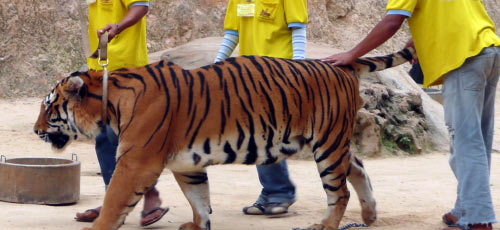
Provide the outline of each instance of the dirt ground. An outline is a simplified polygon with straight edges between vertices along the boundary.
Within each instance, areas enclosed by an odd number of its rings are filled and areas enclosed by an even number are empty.
[[[90,224],[77,222],[72,219],[76,212],[99,206],[104,198],[104,191],[102,179],[97,173],[99,168],[92,143],[74,143],[62,153],[53,153],[48,144],[44,143],[33,133],[32,128],[38,114],[41,99],[33,98],[11,100],[0,100],[0,153],[8,158],[23,157],[54,157],[70,159],[72,153],[77,153],[82,166],[80,199],[77,204],[66,206],[31,205],[0,202],[0,230],[82,229]],[[450,209],[455,199],[456,181],[448,165],[448,153],[436,152],[413,157],[391,157],[363,160],[371,178],[377,203],[378,219],[372,227],[363,229],[383,230],[404,229],[440,229],[445,226],[440,221],[441,215]],[[279,218],[242,215],[241,208],[254,202],[261,189],[254,166],[231,165],[209,167],[208,172],[210,180],[211,200],[214,212],[211,216],[212,228],[220,230],[241,230],[259,229],[288,230],[294,227],[305,227],[320,221],[326,208],[326,198],[314,162],[304,161],[290,161],[289,165],[291,176],[297,185],[298,201],[289,209],[290,213]],[[192,211],[170,172],[165,170],[157,187],[160,191],[164,204],[170,206],[171,210],[164,218],[147,229],[177,229],[180,224],[192,220]],[[500,120],[500,94],[497,94],[496,127],[491,183],[496,212],[500,217]],[[361,222],[359,202],[353,191],[342,223]],[[141,203],[136,210],[132,212],[121,229],[140,229],[139,222]],[[500,229],[500,224],[496,224],[494,229]]]

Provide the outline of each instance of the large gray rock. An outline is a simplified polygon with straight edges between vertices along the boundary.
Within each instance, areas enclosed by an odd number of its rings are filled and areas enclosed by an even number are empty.
[[[397,67],[361,77],[360,94],[364,101],[364,106],[358,113],[356,128],[351,150],[358,154],[366,156],[377,156],[383,154],[394,154],[398,155],[415,154],[436,150],[445,150],[448,145],[447,131],[444,126],[442,106],[427,95],[408,75],[401,67]],[[196,40],[178,47],[164,51],[156,52],[151,55],[151,60],[157,60],[162,59],[170,61],[189,69],[211,64],[215,58],[222,40],[219,36]],[[307,52],[307,58],[321,58],[340,51],[323,44],[309,42]],[[313,156],[305,150],[296,157],[300,159],[309,159]],[[232,56],[237,56],[238,50],[236,49]]]

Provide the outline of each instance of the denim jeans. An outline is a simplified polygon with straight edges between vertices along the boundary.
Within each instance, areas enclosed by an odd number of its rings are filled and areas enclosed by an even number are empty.
[[[101,170],[101,173],[107,190],[108,186],[116,166],[116,152],[118,144],[118,136],[114,132],[110,126],[105,126],[107,127],[103,127],[101,132],[96,138],[96,143],[95,147],[97,156]]]
[[[451,155],[449,163],[454,174],[458,181],[456,202],[452,214],[460,218],[458,224],[465,226],[469,224],[490,223],[497,222],[493,206],[490,188],[490,176],[492,144],[494,127],[494,109],[496,88],[500,73],[500,47],[490,47],[485,49],[478,55],[470,58],[459,68],[452,71],[444,76],[443,91],[443,96],[445,119],[450,135],[450,147]]]
[[[289,177],[286,160],[277,164],[265,165],[257,165],[257,170],[259,175],[259,179],[261,184],[263,188],[259,197],[256,203],[262,204],[267,203],[289,203],[291,204],[295,202],[295,186],[292,182]]]

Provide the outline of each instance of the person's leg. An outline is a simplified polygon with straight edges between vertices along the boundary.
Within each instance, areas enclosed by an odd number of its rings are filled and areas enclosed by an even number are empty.
[[[491,74],[487,77],[487,81],[485,89],[484,107],[482,119],[482,127],[484,141],[486,148],[489,169],[491,169],[491,156],[492,148],[494,133],[494,124],[496,89],[498,82],[500,74],[500,47],[496,47],[497,56],[493,63],[497,63],[493,67]]]
[[[97,136],[95,148],[101,171],[106,188],[106,190],[108,186],[116,166],[116,152],[118,144],[118,137],[109,126],[106,126],[102,133]]]
[[[257,165],[257,169],[261,185],[262,184],[263,188],[259,197],[254,205],[246,207],[242,210],[246,214],[274,214],[285,213],[290,205],[294,203],[296,199],[295,194],[295,186],[289,177],[287,165],[286,161],[283,161],[277,164],[265,165]]]
[[[288,171],[287,162],[283,161],[277,164],[267,165],[257,165],[257,170],[259,175],[259,179],[263,187],[261,192],[261,196],[265,202],[272,203],[290,203],[290,204],[295,202],[295,186],[290,179]]]
[[[486,145],[483,135],[483,125],[482,123],[485,105],[487,79],[492,69],[495,55],[490,52],[483,52],[482,54],[468,60],[463,66],[447,75],[444,82],[443,91],[443,97],[444,101],[446,122],[453,137],[451,141],[452,147],[452,154],[450,158],[450,165],[458,181],[457,202],[452,213],[460,218],[458,224],[463,225],[482,223],[491,223],[496,221],[492,203],[490,188],[489,162]]]

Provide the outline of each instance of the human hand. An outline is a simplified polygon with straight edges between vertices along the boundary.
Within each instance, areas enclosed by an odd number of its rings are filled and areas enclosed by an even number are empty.
[[[354,63],[354,61],[359,57],[357,57],[350,52],[343,52],[345,53],[340,53],[332,55],[328,57],[321,59],[321,61],[325,62],[330,63],[335,66],[344,65],[348,65]]]
[[[98,36],[99,38],[106,32],[108,32],[108,42],[109,42],[116,36],[121,32],[119,24],[109,24],[104,27],[104,28],[97,31]]]
[[[406,43],[405,48],[406,48],[410,47],[414,49],[416,54],[416,50],[415,46],[414,41],[415,40],[411,39]],[[414,59],[413,59],[409,62],[412,64],[417,64],[419,62],[418,57],[419,56],[415,56]]]

